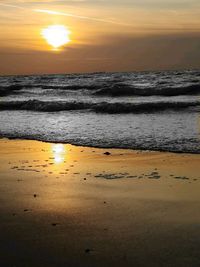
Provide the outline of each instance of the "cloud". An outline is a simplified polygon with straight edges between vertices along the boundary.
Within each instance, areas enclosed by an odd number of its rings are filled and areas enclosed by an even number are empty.
[[[82,16],[70,13],[60,12],[50,10],[38,9],[34,9],[33,11],[41,13],[44,13],[52,15],[57,15],[62,16],[71,17],[83,20],[89,20],[93,21],[106,23],[113,24],[121,25],[126,26],[132,26],[132,25],[121,22],[119,22],[112,20],[98,18],[85,16]]]
[[[114,24],[124,26],[132,27],[132,25],[130,24],[117,21],[113,20],[110,20],[106,18],[99,18],[87,16],[82,16],[71,13],[64,12],[60,12],[46,9],[34,9],[26,8],[22,6],[10,4],[0,3],[0,6],[5,7],[6,7],[23,10],[28,11],[36,12],[39,13],[43,13],[51,15],[55,15],[62,16],[71,17],[82,20],[88,20],[98,22],[106,23],[110,24]]]
[[[44,5],[48,4],[61,5],[76,4],[80,5],[81,4],[85,5],[86,4],[92,5],[115,6],[113,7],[120,6],[130,6],[134,8],[135,7],[147,9],[174,9],[172,8],[179,9],[192,8],[199,7],[200,5],[199,0],[168,0],[164,1],[158,0],[122,0],[124,1],[118,0],[43,0],[45,1],[37,0],[20,0],[16,1],[11,1],[15,3],[33,4],[37,4]]]
[[[18,73],[56,73],[79,72],[110,71],[158,70],[171,69],[178,69],[199,68],[200,64],[199,60],[200,56],[200,34],[181,34],[177,35],[169,34],[160,36],[156,35],[143,37],[121,36],[104,36],[103,40],[107,41],[103,43],[94,45],[67,46],[65,51],[61,53],[54,53],[50,51],[44,51],[18,50],[9,50],[0,51],[1,60],[5,63],[0,65],[0,73],[5,74]]]

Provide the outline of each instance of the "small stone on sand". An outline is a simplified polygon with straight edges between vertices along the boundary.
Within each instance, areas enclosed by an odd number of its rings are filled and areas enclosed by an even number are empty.
[[[112,153],[108,152],[105,152],[104,155],[110,155]]]
[[[87,249],[89,248],[85,249],[85,253],[90,253],[91,251],[91,249]]]

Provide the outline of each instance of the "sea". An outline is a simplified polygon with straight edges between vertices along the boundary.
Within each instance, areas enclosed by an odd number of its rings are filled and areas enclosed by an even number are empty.
[[[60,143],[68,143],[76,145],[109,148],[123,148],[141,150],[178,152],[200,154],[200,70],[186,70],[184,71],[142,72],[110,73],[71,74],[53,75],[13,76],[0,76],[0,136],[8,138],[29,139]]]

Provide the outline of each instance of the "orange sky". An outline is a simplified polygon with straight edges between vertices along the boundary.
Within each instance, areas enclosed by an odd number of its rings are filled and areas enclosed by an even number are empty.
[[[200,2],[196,0],[126,0],[122,1],[118,0],[51,0],[40,1],[34,0],[0,0],[0,74],[27,74],[79,72],[114,71],[148,70],[159,69],[169,69],[200,68]],[[56,52],[41,35],[42,30],[52,25],[64,25],[71,32],[70,37],[71,41]]]

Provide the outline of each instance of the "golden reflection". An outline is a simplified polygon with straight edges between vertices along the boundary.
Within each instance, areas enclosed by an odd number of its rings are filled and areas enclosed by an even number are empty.
[[[54,161],[55,164],[59,164],[64,162],[66,154],[65,146],[62,144],[54,144],[53,146],[52,144],[52,149]]]
[[[54,144],[52,148],[53,153],[58,154],[65,153],[65,148],[63,144]]]
[[[57,164],[64,162],[64,157],[60,155],[57,155],[57,153],[54,157],[54,162]]]

